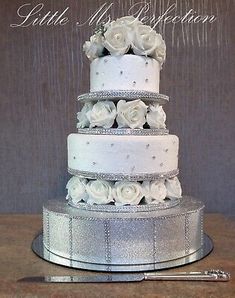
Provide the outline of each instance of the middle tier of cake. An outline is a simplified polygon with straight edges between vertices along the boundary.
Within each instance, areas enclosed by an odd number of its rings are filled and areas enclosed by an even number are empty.
[[[91,178],[102,178],[111,180],[115,180],[129,178],[133,180],[156,179],[166,176],[176,175],[178,168],[178,158],[179,140],[177,136],[173,135],[139,136],[117,135],[88,135],[75,133],[68,136],[68,169],[71,174]]]

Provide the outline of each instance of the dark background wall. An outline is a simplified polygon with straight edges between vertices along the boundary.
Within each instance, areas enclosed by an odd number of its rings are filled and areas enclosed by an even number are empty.
[[[67,164],[66,138],[69,133],[76,132],[76,113],[79,107],[76,101],[77,95],[89,91],[89,61],[82,52],[82,44],[92,34],[92,27],[87,24],[80,28],[76,26],[76,21],[85,21],[99,7],[105,2],[111,3],[111,1],[72,0],[42,1],[45,5],[42,12],[70,9],[66,14],[71,21],[64,26],[31,26],[24,28],[11,28],[9,24],[21,22],[16,13],[19,6],[27,2],[19,0],[0,0],[0,7],[0,145],[0,212],[41,212],[43,203],[49,199],[65,196],[65,186],[68,179]],[[161,93],[170,95],[170,102],[166,107],[168,129],[180,137],[180,177],[185,194],[190,194],[204,201],[208,212],[221,212],[231,215],[235,213],[235,136],[234,113],[235,109],[234,86],[235,69],[234,2],[221,0],[175,1],[161,0],[152,2],[150,13],[159,16],[172,2],[177,4],[176,14],[182,15],[192,8],[202,15],[213,14],[217,16],[217,20],[211,24],[207,23],[191,24],[160,24],[155,28],[164,35],[167,46],[167,60],[161,75]],[[109,12],[113,18],[127,15],[129,8],[138,1],[130,1],[116,0]],[[31,1],[32,7],[41,1]]]

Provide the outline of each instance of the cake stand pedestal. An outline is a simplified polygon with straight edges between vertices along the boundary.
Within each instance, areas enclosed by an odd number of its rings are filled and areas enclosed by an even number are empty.
[[[204,234],[204,241],[203,245],[200,249],[193,253],[185,257],[172,260],[166,262],[162,262],[151,264],[127,265],[114,265],[110,266],[109,270],[115,272],[126,272],[149,271],[165,269],[182,266],[198,261],[202,259],[208,255],[213,249],[213,243],[208,235]],[[107,271],[107,266],[103,264],[81,262],[66,258],[60,256],[52,253],[45,248],[43,244],[43,235],[41,231],[33,241],[32,245],[32,249],[34,253],[43,259],[49,262],[60,265],[77,269],[81,269],[99,271]]]

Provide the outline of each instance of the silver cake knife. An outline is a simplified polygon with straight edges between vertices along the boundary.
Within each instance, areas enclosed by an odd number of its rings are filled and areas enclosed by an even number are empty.
[[[207,270],[209,271],[195,272],[187,272],[165,273],[154,272],[144,273],[121,273],[97,274],[87,275],[65,276],[39,276],[25,277],[19,280],[19,282],[30,282],[53,283],[99,283],[122,282],[136,282],[146,280],[179,281],[220,281],[222,282],[230,280],[230,274],[226,272],[219,270]]]

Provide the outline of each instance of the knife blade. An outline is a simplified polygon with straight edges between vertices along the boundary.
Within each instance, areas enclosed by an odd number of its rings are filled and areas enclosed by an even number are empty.
[[[123,273],[95,274],[87,275],[65,276],[37,276],[25,277],[17,281],[19,282],[29,282],[52,283],[99,283],[122,282],[139,282],[145,280],[150,280],[181,281],[230,281],[230,273],[219,270],[212,269],[207,271],[195,272],[187,272],[165,273],[154,272],[142,273]]]

